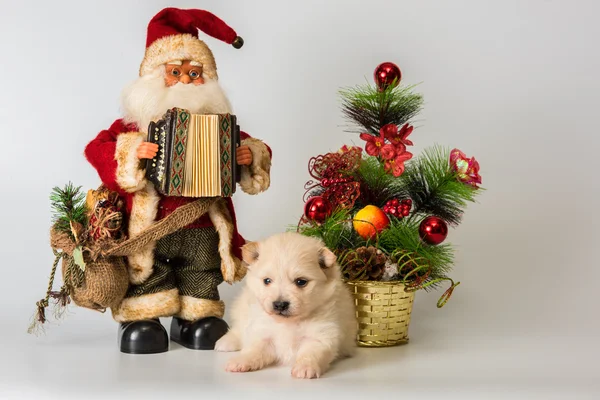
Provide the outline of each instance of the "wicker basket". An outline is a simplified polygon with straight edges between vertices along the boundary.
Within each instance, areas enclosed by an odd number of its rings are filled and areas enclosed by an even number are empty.
[[[356,315],[358,323],[357,344],[362,347],[385,347],[408,343],[408,332],[415,292],[405,292],[403,283],[394,282],[349,281],[348,284],[355,302]]]

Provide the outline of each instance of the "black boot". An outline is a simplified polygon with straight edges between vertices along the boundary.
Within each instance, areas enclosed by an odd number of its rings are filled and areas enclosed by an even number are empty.
[[[162,325],[158,319],[145,320],[130,322],[120,324],[118,336],[118,341],[121,352],[131,354],[150,354],[166,352],[169,348],[169,339],[166,330]]]
[[[229,328],[227,323],[222,319],[215,317],[209,317],[194,321],[188,321],[174,317],[171,324],[170,333],[171,340],[187,348],[197,350],[213,350],[217,341],[227,332]]]

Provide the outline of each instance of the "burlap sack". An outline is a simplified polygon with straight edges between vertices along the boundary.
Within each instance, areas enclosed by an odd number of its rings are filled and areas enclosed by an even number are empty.
[[[62,263],[62,271],[63,281],[68,284],[71,289],[70,294],[72,301],[78,306],[95,310],[103,311],[109,308],[115,307],[121,302],[125,295],[129,284],[129,279],[124,257],[114,257],[100,258],[95,261],[91,261],[88,256],[85,256],[86,266],[83,282],[78,285],[73,274],[69,277],[66,277],[69,265],[73,265],[67,258],[63,258]],[[79,268],[76,264],[74,268]]]
[[[125,256],[114,256],[91,258],[89,252],[84,252],[85,272],[75,263],[73,257],[73,252],[76,244],[66,234],[51,230],[51,245],[54,250],[59,250],[63,252],[61,268],[63,282],[69,289],[69,295],[72,301],[78,306],[95,310],[102,311],[118,305],[124,297],[128,288],[129,282]]]

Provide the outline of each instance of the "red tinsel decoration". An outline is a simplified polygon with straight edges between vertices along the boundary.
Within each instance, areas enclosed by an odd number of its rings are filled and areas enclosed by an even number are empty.
[[[331,204],[333,208],[349,209],[353,207],[356,200],[360,194],[360,183],[355,180],[353,174],[359,166],[362,155],[362,149],[358,147],[345,148],[338,152],[333,152],[313,157],[309,161],[309,173],[316,181],[310,180],[305,185],[306,192],[304,198],[304,202],[309,193],[318,188],[322,188],[321,197]]]

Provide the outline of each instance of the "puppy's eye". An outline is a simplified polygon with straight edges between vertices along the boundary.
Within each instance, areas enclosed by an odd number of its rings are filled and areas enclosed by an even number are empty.
[[[263,281],[265,285],[268,285],[272,282],[270,278],[265,278]]]
[[[298,287],[303,287],[307,285],[308,281],[304,279],[297,279],[296,278],[295,283]]]

